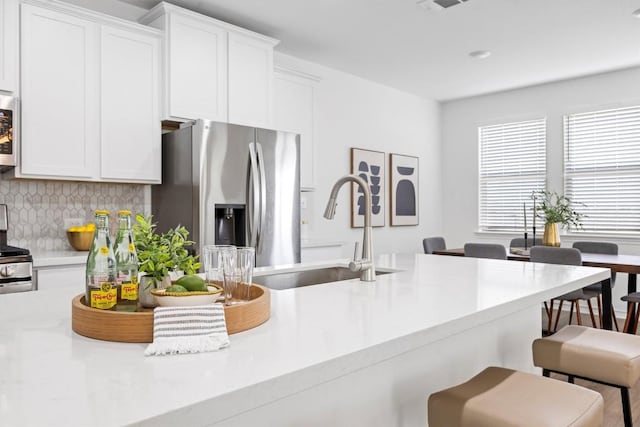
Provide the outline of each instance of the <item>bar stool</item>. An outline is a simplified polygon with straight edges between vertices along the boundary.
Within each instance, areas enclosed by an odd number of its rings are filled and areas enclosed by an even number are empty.
[[[543,375],[548,377],[551,372],[567,375],[571,384],[575,377],[618,388],[620,389],[625,426],[632,426],[632,420],[629,396],[629,389],[640,379],[640,337],[622,333],[573,325],[568,325],[549,337],[537,339],[533,342],[533,357],[535,366],[543,368]]]
[[[489,367],[465,383],[432,394],[428,399],[428,427],[464,427],[549,426],[594,427],[603,425],[604,405],[602,396],[598,393],[585,388],[539,376],[503,368]]]

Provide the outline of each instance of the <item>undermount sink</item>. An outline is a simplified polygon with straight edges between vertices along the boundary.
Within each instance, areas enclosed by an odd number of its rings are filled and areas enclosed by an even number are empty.
[[[361,272],[353,272],[345,267],[334,266],[316,269],[297,271],[292,271],[274,272],[263,275],[254,275],[253,282],[275,290],[280,290],[308,286],[325,283],[341,281],[360,278]],[[392,273],[394,271],[386,271],[376,270],[376,275],[380,275]]]

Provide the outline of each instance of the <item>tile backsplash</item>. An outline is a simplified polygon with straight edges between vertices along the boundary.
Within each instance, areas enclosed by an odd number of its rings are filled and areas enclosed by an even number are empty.
[[[72,182],[29,180],[2,180],[0,184],[0,203],[7,204],[9,217],[8,244],[29,249],[33,251],[62,250],[73,250],[68,243],[66,236],[66,228],[72,225],[80,225],[93,221],[95,209],[108,209],[111,213],[111,228],[115,227],[116,212],[121,209],[129,209],[134,213],[150,213],[149,185],[86,183]]]

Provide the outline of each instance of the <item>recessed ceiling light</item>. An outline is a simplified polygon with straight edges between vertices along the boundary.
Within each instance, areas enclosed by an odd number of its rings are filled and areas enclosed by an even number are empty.
[[[632,16],[637,17],[635,18],[640,18],[640,9],[638,9],[633,12],[632,11]]]
[[[490,56],[491,54],[491,52],[487,50],[476,50],[478,51],[473,51],[468,54],[471,57],[477,59],[484,59]]]

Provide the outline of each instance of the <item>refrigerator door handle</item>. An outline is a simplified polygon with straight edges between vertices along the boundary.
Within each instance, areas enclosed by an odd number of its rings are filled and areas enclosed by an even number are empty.
[[[259,179],[258,163],[255,146],[257,144],[253,141],[249,146],[250,173],[251,177],[250,190],[251,196],[248,200],[249,222],[248,220],[249,246],[250,246],[255,248],[257,243],[259,216],[260,207],[259,190],[260,186]]]
[[[256,252],[261,253],[262,249],[262,241],[261,237],[262,233],[262,228],[266,222],[266,176],[264,163],[264,156],[261,143],[256,142],[257,155],[258,161],[258,167],[260,175],[260,195],[259,193],[260,201],[260,219],[259,226],[257,234],[257,241]]]

